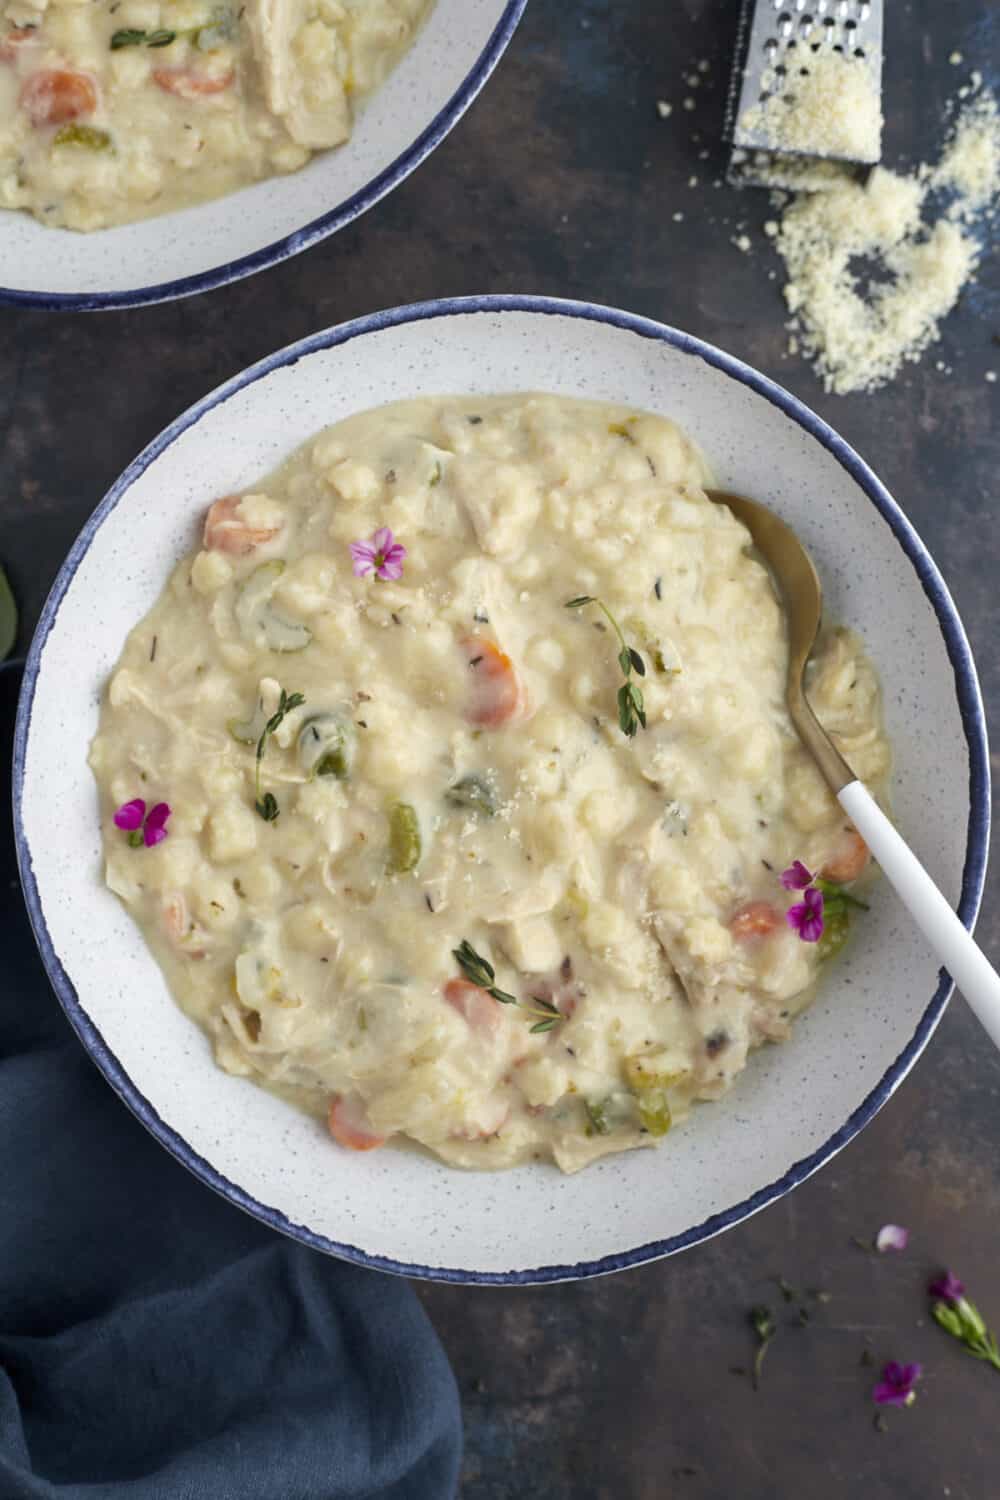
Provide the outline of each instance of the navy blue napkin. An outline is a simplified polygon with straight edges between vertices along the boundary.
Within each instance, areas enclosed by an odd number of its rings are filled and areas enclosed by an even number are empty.
[[[324,1257],[276,1235],[208,1190],[153,1141],[102,1080],[67,1024],[37,958],[17,882],[7,804],[0,812],[0,955],[0,1500],[362,1500],[446,1500],[455,1494],[461,1441],[457,1393],[446,1358],[411,1289],[404,1282]],[[0,672],[0,730],[8,759],[18,672]]]

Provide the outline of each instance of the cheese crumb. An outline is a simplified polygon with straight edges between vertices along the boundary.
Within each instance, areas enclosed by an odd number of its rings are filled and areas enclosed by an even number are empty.
[[[752,242],[747,235],[743,234],[733,238],[731,242],[742,252],[746,253],[750,251]]]
[[[683,100],[683,108],[688,111],[693,111],[696,106],[695,100],[691,97],[688,97]]]
[[[996,383],[998,379],[997,371],[991,370],[985,372],[985,380],[989,383]]]
[[[657,111],[661,119],[669,118],[672,113],[673,106],[668,102],[662,99],[657,101]]]
[[[959,66],[963,61],[963,54],[958,51],[953,51],[949,57],[949,63],[953,66]]]

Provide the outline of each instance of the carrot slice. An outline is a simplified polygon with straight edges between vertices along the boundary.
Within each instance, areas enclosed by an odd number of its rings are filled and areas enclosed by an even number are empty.
[[[20,92],[20,103],[35,126],[56,125],[67,123],[94,112],[98,101],[96,85],[88,75],[65,69],[39,70],[27,78]]]
[[[471,1030],[493,1037],[501,1026],[500,1004],[483,989],[467,980],[458,978],[448,981],[444,988],[444,998],[466,1021]]]
[[[37,27],[13,27],[0,41],[0,63],[9,63],[15,61],[19,46],[34,37]]]
[[[278,528],[255,528],[248,525],[237,512],[242,498],[236,494],[222,498],[213,503],[208,511],[204,525],[203,544],[206,550],[213,550],[237,556],[247,555],[276,536]]]
[[[772,935],[781,928],[783,921],[782,915],[774,905],[765,901],[754,901],[747,904],[737,910],[729,921],[729,929],[736,941],[747,942],[764,938]]]
[[[822,877],[838,884],[845,884],[860,878],[868,863],[871,854],[866,844],[854,828],[846,828],[843,832],[832,853],[819,872]]]
[[[485,727],[499,727],[524,713],[525,700],[523,688],[511,659],[496,643],[482,637],[472,636],[463,641],[461,647],[467,659],[470,671],[471,688],[466,715],[472,723]]]
[[[328,1112],[328,1128],[334,1140],[343,1147],[356,1151],[368,1151],[382,1146],[388,1138],[375,1133],[370,1127],[361,1102],[356,1096],[334,1095],[330,1101]]]
[[[222,93],[232,85],[235,79],[235,70],[230,70],[224,74],[210,75],[197,73],[182,67],[157,67],[152,70],[153,80],[162,90],[189,101],[204,97]]]

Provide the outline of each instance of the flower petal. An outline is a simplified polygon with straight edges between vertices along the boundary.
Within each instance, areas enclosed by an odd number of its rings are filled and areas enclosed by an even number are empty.
[[[903,1365],[893,1361],[885,1365],[880,1380],[873,1389],[873,1400],[879,1405],[909,1406],[915,1398],[915,1385],[922,1373],[922,1366],[917,1363]]]
[[[904,1227],[887,1223],[880,1229],[875,1239],[875,1249],[882,1253],[889,1251],[903,1252],[908,1246],[909,1231]]]
[[[394,545],[394,535],[389,527],[381,527],[374,532],[370,540],[375,553],[388,554]]]
[[[803,890],[810,885],[814,877],[802,862],[796,859],[790,866],[780,874],[780,882],[785,889],[792,890]]]
[[[388,581],[393,580],[397,580],[402,577],[403,570],[401,562],[397,562],[390,559],[386,558],[378,569],[376,575],[379,579]]]
[[[167,803],[158,803],[151,809],[146,819],[144,829],[144,840],[147,847],[153,847],[167,837],[166,822],[171,814],[171,809]]]
[[[818,941],[824,930],[823,914],[824,906],[824,894],[812,888],[805,889],[803,901],[795,904],[786,911],[786,921],[798,934],[801,940],[812,943]]]
[[[115,813],[113,819],[115,826],[125,831],[133,831],[139,828],[142,824],[146,809],[146,802],[140,798],[136,798],[122,805]]]
[[[964,1284],[949,1270],[947,1270],[929,1284],[928,1292],[931,1297],[950,1303],[955,1304],[963,1299],[965,1292]]]
[[[349,544],[349,549],[353,562],[353,572],[355,576],[362,577],[374,569],[376,554],[374,548],[366,541],[357,541]]]

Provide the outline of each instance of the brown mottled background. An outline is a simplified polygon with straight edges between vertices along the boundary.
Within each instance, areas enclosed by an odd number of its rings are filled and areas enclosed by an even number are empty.
[[[983,377],[1000,363],[1000,276],[989,258],[930,356],[876,396],[826,397],[807,367],[784,353],[782,305],[759,229],[767,208],[761,197],[712,186],[722,172],[719,132],[736,13],[736,0],[533,0],[511,51],[473,110],[431,159],[370,215],[306,254],[227,290],[133,313],[68,316],[0,310],[0,552],[23,607],[23,647],[57,568],[82,522],[126,462],[183,407],[251,361],[300,335],[375,308],[442,294],[524,290],[604,300],[679,325],[747,359],[806,399],[872,462],[932,548],[965,618],[991,713],[1000,712],[1000,676],[993,636],[999,550],[994,527],[998,385]],[[923,1060],[885,1111],[839,1158],[789,1198],[714,1242],[665,1263],[587,1283],[530,1290],[419,1289],[454,1361],[464,1398],[467,1438],[463,1500],[837,1499],[857,1494],[868,1500],[993,1500],[1000,1495],[1000,1376],[966,1356],[926,1319],[922,1291],[927,1271],[944,1261],[958,1269],[1000,1326],[1000,1060],[957,1000]],[[944,102],[974,66],[996,82],[1000,13],[996,0],[887,0],[886,160],[912,162],[935,150]],[[831,1291],[808,1327],[781,1326],[759,1393],[729,1368],[750,1362],[746,1308],[765,1299],[787,1320],[771,1276]],[[876,1356],[921,1360],[927,1369],[917,1405],[875,1432],[868,1396],[872,1373],[859,1362],[868,1337]],[[850,1244],[889,1218],[913,1229],[906,1257],[871,1257]],[[979,932],[988,949],[1000,956],[1000,902],[992,879]],[[683,112],[684,76],[703,57],[712,63],[693,112]],[[745,221],[756,249],[746,256],[730,243]],[[675,105],[668,122],[657,117],[658,97]]]

